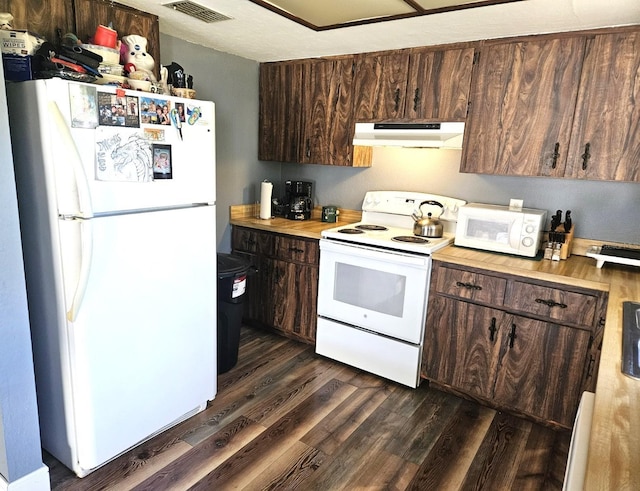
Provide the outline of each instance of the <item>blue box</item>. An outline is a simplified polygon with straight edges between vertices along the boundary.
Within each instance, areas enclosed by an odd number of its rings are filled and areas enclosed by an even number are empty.
[[[2,55],[5,80],[14,81],[21,81],[32,80],[34,79],[33,62],[32,56],[23,56],[3,53]]]

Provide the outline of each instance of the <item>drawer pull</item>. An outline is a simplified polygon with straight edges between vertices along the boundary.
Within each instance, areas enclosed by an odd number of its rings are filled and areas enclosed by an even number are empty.
[[[495,332],[497,331],[496,323],[496,319],[494,316],[491,321],[491,324],[489,328],[490,336],[490,341],[494,341],[495,336]]]
[[[289,247],[289,251],[291,252],[298,253],[303,253],[305,252],[304,249],[297,248],[292,246],[293,247]]]
[[[482,287],[480,286],[469,283],[464,283],[459,281],[455,284],[459,287],[461,287],[474,290],[482,290]]]
[[[535,301],[538,303],[544,304],[551,308],[555,307],[559,307],[563,309],[567,308],[567,305],[563,303],[559,303],[552,300],[546,300],[538,298]]]

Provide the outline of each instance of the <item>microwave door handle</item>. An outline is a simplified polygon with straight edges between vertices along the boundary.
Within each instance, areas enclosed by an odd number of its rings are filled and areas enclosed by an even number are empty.
[[[520,246],[521,233],[524,220],[522,216],[519,216],[511,222],[509,234],[509,244],[512,250],[519,250]]]

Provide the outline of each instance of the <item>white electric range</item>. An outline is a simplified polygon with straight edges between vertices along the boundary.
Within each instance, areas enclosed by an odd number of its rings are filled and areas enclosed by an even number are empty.
[[[318,322],[316,340],[317,353],[412,387],[418,386],[431,266],[431,253],[453,242],[458,208],[466,202],[455,198],[423,193],[396,191],[370,191],[365,195],[361,222],[322,231],[320,243],[320,263],[318,297]],[[425,215],[430,212],[441,220],[444,230],[443,236],[438,238],[419,237],[413,234],[414,213]],[[426,201],[435,201],[441,205],[420,204]]]

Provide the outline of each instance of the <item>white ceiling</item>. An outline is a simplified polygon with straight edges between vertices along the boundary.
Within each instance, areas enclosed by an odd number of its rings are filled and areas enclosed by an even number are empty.
[[[198,3],[232,19],[211,23],[205,23],[164,6],[173,0],[117,0],[117,2],[159,16],[161,32],[199,45],[261,62],[355,53],[420,46],[424,46],[528,34],[556,32],[632,24],[640,24],[640,0],[527,0],[511,3],[487,6],[391,21],[317,32],[285,18],[247,0],[193,0]]]

